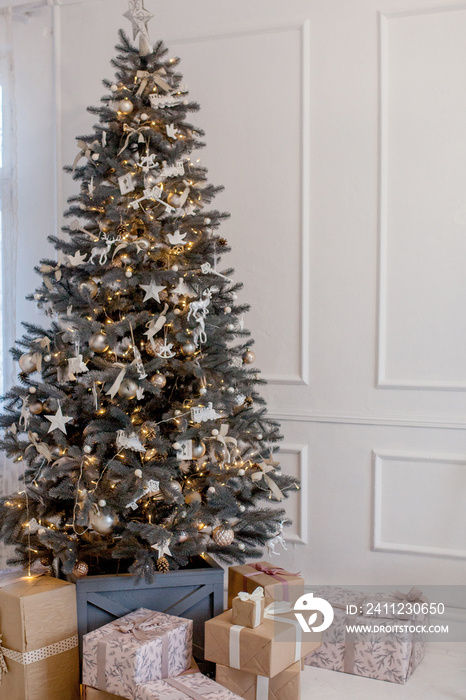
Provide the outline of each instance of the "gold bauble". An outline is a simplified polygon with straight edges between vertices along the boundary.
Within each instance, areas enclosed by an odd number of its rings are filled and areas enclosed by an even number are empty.
[[[108,534],[112,531],[117,519],[116,515],[114,513],[110,512],[105,513],[92,509],[89,515],[89,527],[94,530],[100,534]]]
[[[121,113],[126,114],[131,114],[134,108],[134,106],[130,99],[125,98],[121,100],[120,100],[118,104],[118,109]]]
[[[145,350],[147,354],[153,357],[159,356],[158,355],[158,353],[164,344],[164,342],[162,339],[158,338],[153,340],[153,344],[149,341],[148,340],[145,344]]]
[[[79,292],[84,296],[89,295],[92,299],[97,295],[98,291],[98,287],[96,283],[91,279],[84,281],[79,284]]]
[[[188,504],[201,503],[202,499],[201,495],[199,492],[195,491],[190,491],[192,492],[187,492],[185,495],[185,502]]]
[[[167,203],[172,206],[175,207],[179,207],[180,205],[181,196],[178,194],[174,192],[170,192],[167,197]]]
[[[104,233],[108,233],[112,228],[114,224],[112,220],[110,219],[104,219],[99,222],[99,227],[100,231]]]
[[[221,546],[228,546],[233,542],[234,538],[234,532],[231,528],[221,525],[214,529],[212,536],[215,543]]]
[[[138,388],[138,384],[134,381],[130,379],[124,379],[121,383],[118,391],[118,395],[123,398],[128,399],[132,399],[136,397]]]
[[[43,405],[41,401],[37,400],[28,404],[28,408],[31,414],[36,415],[40,414],[41,413],[43,409]]]
[[[73,576],[78,579],[87,576],[88,570],[88,566],[86,562],[81,561],[77,561],[72,571]]]
[[[94,352],[101,353],[105,352],[109,347],[106,335],[101,332],[96,332],[91,335],[89,339],[89,346]]]
[[[192,450],[192,455],[194,459],[198,459],[203,457],[205,455],[206,449],[205,443],[201,440],[197,441],[193,441]]]
[[[26,353],[21,356],[18,361],[21,371],[28,374],[33,372],[37,370],[36,361],[32,353]]]
[[[155,387],[161,389],[165,387],[166,383],[166,379],[164,375],[159,373],[155,373],[150,379],[150,383]]]
[[[186,356],[192,356],[196,351],[196,347],[194,343],[190,341],[186,341],[181,347],[182,353]]]
[[[243,354],[242,359],[244,364],[252,364],[255,360],[255,354],[252,350],[248,350]]]

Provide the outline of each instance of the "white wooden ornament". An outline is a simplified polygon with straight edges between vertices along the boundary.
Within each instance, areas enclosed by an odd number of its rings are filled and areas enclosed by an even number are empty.
[[[161,198],[163,190],[156,185],[151,188],[147,188],[143,190],[144,196],[137,199],[131,202],[132,209],[136,209],[140,206],[140,202],[147,200],[154,201],[158,202],[164,206],[167,212],[172,212],[176,211],[174,207],[170,205]]]
[[[189,460],[193,458],[193,441],[190,439],[186,440],[179,440],[177,444],[179,445],[179,449],[177,449],[176,454],[178,460]]]
[[[182,160],[177,160],[174,165],[168,166],[167,161],[163,161],[162,165],[163,165],[160,176],[164,178],[169,177],[183,176],[185,172],[184,168],[184,164]]]
[[[174,106],[178,105],[182,103],[182,97],[173,94],[164,95],[160,95],[152,92],[149,96],[150,103],[152,108],[156,109],[160,109]]]
[[[131,173],[127,173],[117,178],[121,194],[126,194],[131,192],[135,190],[135,184]]]
[[[204,422],[210,420],[215,420],[222,417],[213,407],[212,402],[208,402],[207,406],[197,406],[191,408],[191,414],[193,422]]]
[[[130,449],[134,451],[142,453],[146,452],[146,448],[142,444],[137,434],[133,432],[128,434],[123,430],[117,430],[116,445],[118,449]]]
[[[175,245],[184,245],[187,234],[188,233],[183,233],[182,235],[178,229],[173,233],[171,233],[167,234],[167,238],[172,246]]]
[[[168,137],[171,138],[175,139],[177,134],[179,133],[177,129],[174,124],[168,124],[170,125],[166,125],[166,132]]]

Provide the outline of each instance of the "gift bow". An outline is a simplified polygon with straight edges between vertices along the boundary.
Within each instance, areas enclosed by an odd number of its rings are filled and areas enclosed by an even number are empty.
[[[126,132],[127,134],[125,141],[122,147],[119,151],[117,155],[119,156],[126,148],[132,135],[138,134],[138,143],[144,143],[144,137],[141,132],[145,129],[151,128],[147,126],[137,127],[139,128],[134,128],[125,123],[123,126],[123,132]]]
[[[271,567],[263,564],[259,562],[259,563],[252,564],[248,565],[256,569],[256,572],[245,574],[245,577],[250,577],[258,575],[259,573],[268,575],[273,577],[282,582],[286,582],[286,579],[282,576],[299,576],[300,572],[295,573],[289,572],[279,567]]]
[[[166,91],[170,91],[171,87],[166,81],[161,78],[161,75],[166,75],[166,70],[162,67],[153,73],[147,72],[149,71],[138,70],[136,74],[136,79],[140,79],[141,83],[138,90],[136,94],[138,96],[142,95],[149,81],[152,80],[155,84],[159,86]]]
[[[95,140],[90,144],[83,140],[78,140],[77,144],[80,150],[73,162],[72,171],[74,172],[77,165],[79,161],[82,157],[86,157],[90,160],[92,156],[92,153],[96,150],[95,146],[100,146],[99,141]]]
[[[251,601],[255,602],[261,600],[264,596],[264,591],[263,587],[259,586],[251,593],[243,591],[239,592],[238,596],[242,602]]]
[[[144,641],[153,639],[159,637],[164,631],[164,625],[153,620],[155,614],[151,613],[150,614],[138,620],[133,620],[120,624],[115,627],[116,630],[125,634],[131,634],[139,641]]]
[[[279,501],[283,500],[284,497],[280,489],[273,479],[269,476],[268,472],[274,471],[274,467],[271,465],[264,462],[255,464],[262,470],[257,472],[252,473],[251,477],[252,481],[259,481],[263,479],[277,500]]]

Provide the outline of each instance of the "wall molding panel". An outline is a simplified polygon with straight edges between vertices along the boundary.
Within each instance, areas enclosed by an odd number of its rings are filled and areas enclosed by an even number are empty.
[[[389,332],[388,324],[389,292],[388,266],[390,233],[389,228],[389,164],[394,154],[390,153],[389,136],[389,108],[391,98],[389,94],[389,85],[393,86],[396,77],[390,72],[389,50],[390,46],[389,31],[390,23],[394,20],[401,21],[415,17],[423,18],[427,15],[443,15],[447,13],[466,11],[466,4],[455,6],[443,6],[423,8],[401,12],[378,13],[379,31],[378,35],[379,69],[379,141],[378,164],[378,208],[379,212],[378,234],[379,242],[378,251],[377,330],[376,369],[376,380],[375,385],[377,389],[393,389],[397,390],[466,392],[466,380],[445,380],[441,378],[423,379],[391,376],[387,369]],[[402,50],[394,47],[393,51]],[[393,41],[395,47],[396,35]],[[398,353],[403,352],[398,348]]]
[[[404,553],[461,559],[466,559],[466,547],[459,548],[435,544],[417,543],[409,539],[410,528],[406,527],[404,532],[405,538],[393,541],[384,538],[384,529],[389,528],[390,515],[394,521],[399,519],[402,514],[399,507],[398,498],[394,499],[392,512],[387,512],[388,508],[384,506],[384,501],[389,499],[388,495],[383,492],[390,487],[384,485],[384,477],[394,462],[410,465],[418,465],[420,469],[425,469],[425,465],[438,465],[439,469],[438,480],[438,485],[442,484],[443,476],[442,469],[453,466],[461,467],[460,471],[464,470],[466,479],[466,455],[451,454],[447,453],[396,452],[373,450],[373,479],[372,550],[377,551]],[[453,496],[457,491],[452,483],[452,497],[450,502],[445,504],[444,512],[440,512],[428,507],[423,512],[422,505],[422,490],[424,486],[420,481],[418,492],[413,486],[400,481],[399,486],[399,496],[400,500],[405,495],[405,491],[411,489],[413,498],[412,516],[414,521],[424,517],[424,522],[436,518],[440,521],[444,520],[454,501]],[[409,517],[409,513],[405,510],[402,517]]]
[[[308,479],[309,466],[308,459],[308,444],[293,444],[289,443],[283,445],[280,449],[281,454],[297,455],[298,469],[298,477],[301,483],[298,500],[299,506],[298,512],[294,515],[293,519],[298,521],[297,533],[285,536],[285,541],[294,544],[307,544],[308,540],[308,525],[309,515],[308,511],[309,495],[308,490],[309,486]]]
[[[301,141],[300,182],[300,217],[299,250],[300,266],[297,272],[299,283],[299,314],[300,322],[296,334],[299,339],[299,369],[297,373],[263,373],[262,377],[271,385],[305,386],[309,384],[310,327],[309,314],[310,283],[309,279],[310,245],[310,204],[309,200],[311,159],[310,152],[310,110],[311,106],[310,59],[310,22],[307,20],[301,23],[262,27],[225,33],[221,32],[203,35],[185,36],[181,38],[173,37],[166,40],[167,44],[181,44],[202,43],[222,39],[233,39],[243,37],[253,37],[265,34],[281,34],[293,31],[299,33],[300,49],[300,99],[301,111],[300,115]]]

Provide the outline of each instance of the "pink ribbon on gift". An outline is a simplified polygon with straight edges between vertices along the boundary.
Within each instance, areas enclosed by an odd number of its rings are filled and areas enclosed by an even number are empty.
[[[137,641],[146,641],[160,638],[162,646],[162,678],[166,678],[169,674],[168,659],[168,637],[166,633],[166,626],[162,623],[158,623],[153,620],[154,612],[144,617],[137,620],[133,620],[114,626],[116,631],[98,640],[97,649],[97,677],[99,689],[107,690],[106,667],[106,645],[109,641],[120,639],[122,634],[132,635]]]
[[[283,583],[283,600],[289,602],[289,592],[288,581],[282,576],[298,576],[301,572],[293,573],[289,572],[279,567],[270,567],[260,563],[247,565],[255,569],[255,571],[248,574],[244,574],[244,579],[245,579],[262,574],[268,575]],[[243,590],[247,590],[247,582],[244,580],[243,586]]]

